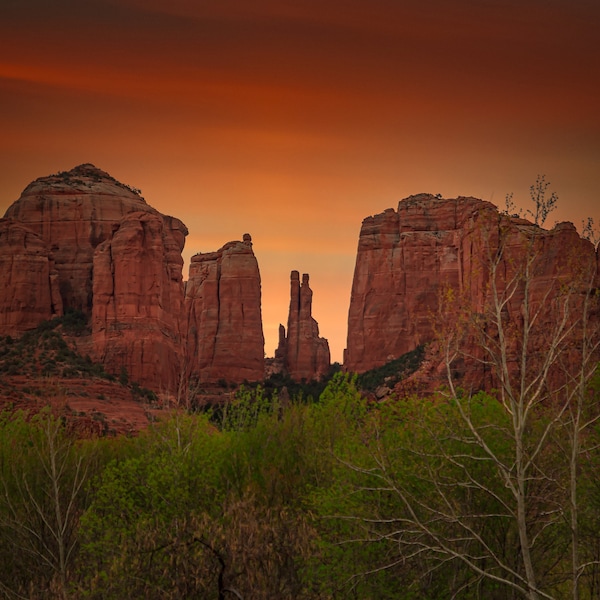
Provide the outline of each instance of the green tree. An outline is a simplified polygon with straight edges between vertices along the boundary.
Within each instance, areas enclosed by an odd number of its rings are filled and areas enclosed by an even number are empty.
[[[220,431],[203,416],[175,416],[133,441],[126,460],[116,460],[109,465],[98,482],[94,501],[82,519],[83,550],[80,563],[82,571],[81,593],[90,597],[121,598],[124,590],[137,597],[178,598],[185,597],[302,598],[304,591],[302,564],[307,561],[315,534],[308,519],[299,508],[298,497],[305,486],[302,453],[301,416],[290,410],[289,417],[268,411],[251,423],[244,419],[242,428]]]
[[[88,500],[86,486],[96,463],[97,447],[95,440],[79,441],[66,431],[62,420],[53,416],[49,411],[44,411],[28,420],[24,413],[4,414],[0,417],[0,551],[2,555],[2,589],[7,597],[20,597],[24,594],[34,592],[45,597],[67,598],[69,580],[79,545],[78,534],[79,520]]]
[[[94,499],[82,519],[82,550],[80,564],[81,578],[91,597],[112,598],[122,597],[124,589],[141,596],[172,597],[188,594],[192,580],[186,581],[186,571],[194,562],[196,553],[203,549],[193,542],[198,536],[193,527],[196,514],[218,515],[222,500],[219,476],[223,440],[205,418],[177,415],[153,427],[130,442],[126,458],[114,460],[108,465],[95,485]],[[172,590],[172,596],[160,596],[162,589]]]
[[[447,375],[447,386],[431,404],[399,420],[394,428],[384,419],[368,418],[361,429],[363,451],[349,457],[336,449],[336,456],[346,464],[354,504],[337,513],[338,519],[357,520],[364,529],[363,544],[386,549],[377,551],[370,573],[399,570],[405,577],[407,564],[424,578],[450,569],[454,576],[447,579],[449,588],[434,593],[468,597],[578,598],[583,575],[594,566],[579,543],[581,505],[577,489],[582,463],[595,455],[597,447],[590,441],[598,418],[598,397],[589,390],[598,359],[599,334],[588,317],[598,311],[598,296],[595,291],[596,259],[593,249],[582,244],[575,255],[557,253],[554,273],[547,275],[544,248],[548,239],[541,227],[556,204],[556,196],[547,194],[548,184],[541,177],[531,189],[534,224],[514,227],[507,216],[476,225],[472,233],[482,251],[480,265],[472,265],[473,285],[485,281],[482,304],[473,312],[470,281],[464,280],[462,292],[449,288],[441,306],[438,343]],[[466,383],[457,377],[461,365],[480,366],[496,389],[490,396],[472,396],[460,388]]]

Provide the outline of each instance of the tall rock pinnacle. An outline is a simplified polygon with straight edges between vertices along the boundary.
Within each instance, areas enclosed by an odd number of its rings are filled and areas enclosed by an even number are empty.
[[[330,354],[328,342],[325,338],[319,337],[319,330],[317,321],[312,317],[312,291],[309,286],[309,274],[303,274],[301,285],[300,281],[299,272],[294,270],[290,277],[290,303],[287,336],[284,327],[280,325],[279,345],[275,357],[283,361],[284,368],[295,381],[319,379],[328,372],[330,364]]]

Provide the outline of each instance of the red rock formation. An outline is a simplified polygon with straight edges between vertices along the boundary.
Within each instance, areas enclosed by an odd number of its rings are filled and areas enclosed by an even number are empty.
[[[178,219],[162,215],[146,203],[136,190],[119,182],[93,165],[86,164],[60,174],[38,179],[28,186],[19,199],[6,212],[7,222],[13,223],[9,252],[13,262],[1,271],[4,277],[10,277],[4,297],[0,296],[0,307],[6,307],[0,326],[0,333],[10,333],[9,322],[15,322],[17,311],[22,313],[19,332],[35,327],[40,321],[62,313],[63,308],[80,310],[91,317],[92,334],[75,340],[81,351],[104,363],[106,368],[116,374],[126,367],[132,381],[159,390],[171,391],[184,358],[182,251],[187,229]],[[17,262],[21,275],[15,274]]]
[[[5,217],[12,219],[39,235],[53,253],[54,264],[58,276],[61,295],[65,310],[71,308],[90,314],[92,302],[92,270],[94,250],[100,243],[110,238],[124,216],[133,212],[148,212],[160,214],[146,203],[143,198],[132,188],[120,183],[103,171],[89,164],[83,164],[69,171],[37,179],[26,187],[20,198],[7,209]]]
[[[291,274],[291,289],[287,336],[284,327],[280,324],[279,337],[279,345],[275,355],[276,360],[280,360],[284,368],[295,381],[320,379],[326,374],[330,366],[330,354],[328,342],[325,338],[319,337],[319,330],[317,321],[312,317],[312,291],[309,286],[309,274],[303,274],[300,286],[299,272],[294,270]]]
[[[146,203],[137,190],[121,183],[92,165],[86,164],[69,171],[33,181],[8,210],[0,228],[1,271],[0,310],[0,335],[19,334],[68,309],[82,310],[91,319],[91,334],[79,336],[72,340],[81,351],[102,362],[108,371],[118,374],[125,368],[131,380],[159,391],[176,392],[180,377],[194,372],[204,381],[226,380],[233,382],[262,379],[264,375],[264,344],[261,319],[260,275],[249,235],[244,235],[244,241],[229,243],[216,253],[197,255],[192,261],[186,299],[182,275],[182,251],[187,230],[181,221],[161,214]],[[187,348],[187,327],[191,344]]]
[[[17,336],[35,327],[43,320],[62,315],[62,303],[58,289],[58,276],[54,268],[52,257],[47,245],[37,234],[11,219],[0,219],[0,334]]]
[[[571,224],[561,223],[548,232],[524,220],[500,214],[492,204],[472,198],[442,199],[423,194],[400,201],[397,212],[392,209],[364,220],[360,234],[348,322],[348,337],[344,366],[349,371],[363,372],[386,363],[424,343],[431,342],[443,328],[457,328],[461,313],[483,314],[490,301],[490,258],[496,256],[502,239],[503,252],[497,279],[500,295],[510,296],[503,316],[517,328],[522,321],[524,288],[521,280],[512,293],[507,294],[506,289],[528,252],[533,256],[530,299],[534,305],[549,307],[540,313],[536,339],[531,340],[532,350],[543,347],[544,330],[551,331],[556,313],[551,310],[565,285],[579,286],[582,293],[590,283],[577,280],[580,270],[594,264],[596,257],[592,244],[581,238]],[[481,384],[482,373],[471,378],[475,385]],[[472,340],[471,353],[477,355],[477,340]],[[462,367],[467,371],[474,365]]]
[[[258,265],[252,249],[251,235],[245,233],[242,241],[229,242],[216,252],[195,254],[191,260],[189,276],[185,292],[185,301],[188,329],[188,369],[199,377],[201,382],[216,382],[220,380],[237,383],[262,380],[264,376],[264,341],[261,316],[261,289]]]
[[[182,242],[169,226],[174,222],[156,214],[141,212],[129,214],[121,220],[112,237],[98,245],[94,253],[93,272],[93,289],[92,334],[95,358],[104,364],[108,372],[118,373],[124,366],[131,379],[153,389],[174,393],[177,388],[179,376],[184,359],[185,330],[183,320]],[[175,231],[181,234],[181,227],[176,227]]]

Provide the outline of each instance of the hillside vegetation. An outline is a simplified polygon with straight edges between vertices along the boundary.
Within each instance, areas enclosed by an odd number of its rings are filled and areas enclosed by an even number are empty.
[[[468,410],[485,443],[498,457],[508,460],[513,450],[508,416],[494,397],[482,393],[453,402],[442,396],[367,404],[350,375],[336,374],[317,402],[280,404],[276,397],[267,400],[260,391],[241,391],[219,416],[173,414],[133,438],[78,439],[67,432],[62,422],[46,411],[28,420],[22,412],[0,416],[0,584],[5,598],[76,598],[213,598],[493,598],[526,597],[523,567],[518,554],[519,523],[506,479],[476,443],[461,413]],[[571,527],[569,420],[558,421],[551,437],[540,441],[539,432],[556,414],[541,409],[530,438],[541,444],[538,475],[528,482],[526,524],[537,531],[532,561],[541,597],[572,598],[571,554],[574,542]],[[583,566],[576,579],[582,598],[595,598],[600,567],[595,561],[600,541],[600,462],[598,429],[592,426],[581,439],[585,457],[578,462],[578,555]],[[588,420],[597,416],[600,380],[597,374],[590,389]]]

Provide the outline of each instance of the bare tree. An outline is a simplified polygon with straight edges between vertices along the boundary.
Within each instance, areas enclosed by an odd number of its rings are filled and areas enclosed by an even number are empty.
[[[597,308],[595,251],[583,242],[572,248],[560,248],[563,257],[554,257],[556,272],[549,273],[545,265],[548,235],[541,227],[556,205],[556,194],[547,195],[548,185],[542,176],[530,190],[534,209],[526,212],[534,219],[534,225],[515,228],[506,217],[500,219],[497,244],[488,237],[486,266],[489,270],[486,305],[483,315],[466,315],[467,329],[482,351],[480,362],[490,368],[498,390],[497,397],[510,421],[511,454],[508,461],[500,457],[490,446],[461,403],[456,402],[462,418],[476,442],[499,472],[514,501],[514,511],[519,537],[519,547],[528,598],[551,597],[540,588],[540,570],[533,558],[533,548],[547,528],[556,525],[563,514],[571,514],[573,595],[576,599],[580,572],[577,527],[577,465],[580,458],[581,436],[596,419],[597,414],[583,421],[583,405],[598,358],[598,332],[590,317]],[[562,494],[562,483],[556,473],[556,454],[549,464],[543,461],[557,430],[564,431],[565,425],[572,441],[569,468],[570,494]],[[452,365],[461,354],[463,340],[456,333],[448,338],[445,350],[449,397],[455,402],[459,395],[454,379]],[[542,482],[547,495],[545,504],[531,493]],[[516,247],[525,248],[521,255],[510,251],[515,234],[520,240]],[[543,510],[531,510],[534,505],[546,504]]]
[[[14,428],[11,443],[19,445],[12,457],[11,464],[4,464],[1,479],[2,490],[0,516],[0,528],[12,539],[14,559],[27,571],[26,576],[30,583],[36,586],[47,586],[47,592],[66,599],[69,573],[78,546],[77,531],[85,484],[88,479],[91,457],[90,453],[79,453],[76,442],[66,431],[62,420],[45,411],[28,424],[18,416],[14,425],[26,434],[22,439]],[[17,591],[13,589],[12,594],[18,598]]]
[[[593,439],[590,446],[588,431],[600,420],[600,414],[595,405],[597,400],[592,392],[590,384],[598,368],[598,354],[600,346],[600,328],[598,324],[599,309],[598,274],[591,265],[579,265],[580,270],[579,278],[587,284],[581,307],[581,319],[579,368],[574,370],[565,368],[565,374],[569,384],[568,411],[565,416],[565,430],[568,443],[565,451],[569,457],[569,479],[571,544],[573,600],[578,600],[580,596],[580,581],[586,570],[599,565],[597,560],[582,560],[582,552],[580,546],[580,530],[578,482],[580,471],[580,462],[587,455],[597,449]],[[593,219],[589,218],[583,228],[583,237],[593,243],[597,253],[600,237],[594,227]]]
[[[526,213],[534,222],[501,213],[482,220],[471,233],[478,241],[481,260],[465,278],[462,290],[448,289],[439,311],[448,326],[441,329],[437,342],[448,384],[435,401],[401,418],[414,433],[389,436],[390,424],[381,419],[366,442],[372,461],[359,465],[350,458],[344,459],[347,466],[364,477],[360,490],[400,500],[395,513],[376,510],[359,518],[365,528],[364,541],[389,541],[398,549],[388,564],[376,568],[397,568],[408,561],[426,560],[426,572],[460,563],[473,576],[457,583],[455,594],[484,580],[501,585],[501,598],[510,593],[533,600],[552,598],[570,581],[571,597],[579,599],[579,581],[590,564],[583,561],[579,545],[578,472],[584,451],[592,451],[587,439],[599,415],[596,398],[590,403],[590,385],[599,357],[597,262],[594,245],[580,238],[572,226],[560,225],[550,233],[542,227],[556,205],[557,194],[548,194],[548,183],[540,176],[531,188],[532,209]],[[488,395],[474,394],[484,381]],[[507,209],[514,212],[511,196],[507,198]],[[560,245],[560,239],[574,242],[568,247]]]

